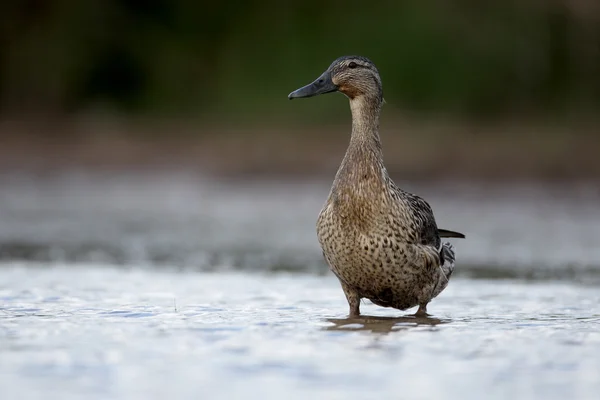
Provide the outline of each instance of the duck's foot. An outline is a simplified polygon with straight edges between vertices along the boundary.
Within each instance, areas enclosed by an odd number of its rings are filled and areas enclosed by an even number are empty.
[[[360,302],[358,301],[355,303],[350,303],[349,306],[349,318],[355,318],[360,317]]]
[[[345,284],[346,283],[340,282],[349,305],[349,318],[355,318],[360,316],[360,297],[358,293],[354,290]]]
[[[419,308],[415,314],[414,315],[415,317],[420,318],[428,317],[430,316],[427,312],[427,304],[421,304],[419,307]]]

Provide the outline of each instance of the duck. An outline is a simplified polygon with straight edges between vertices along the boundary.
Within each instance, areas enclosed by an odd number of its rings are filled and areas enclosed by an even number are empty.
[[[447,287],[455,267],[455,250],[450,242],[442,242],[442,238],[466,238],[463,233],[438,228],[431,206],[422,198],[399,188],[390,177],[385,167],[379,131],[379,118],[384,101],[382,83],[378,69],[370,59],[362,56],[343,56],[338,58],[313,82],[290,93],[288,99],[306,98],[339,91],[349,99],[352,121],[352,127],[349,145],[335,176],[329,195],[317,219],[316,228],[318,240],[329,268],[338,279],[349,306],[349,317],[360,317],[361,299],[368,299],[377,306],[406,310],[419,306],[414,317],[428,317],[427,305]]]

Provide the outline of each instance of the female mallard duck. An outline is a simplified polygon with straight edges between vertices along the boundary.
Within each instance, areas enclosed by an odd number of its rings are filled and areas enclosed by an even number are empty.
[[[454,268],[455,254],[450,243],[441,243],[440,237],[465,238],[461,233],[438,229],[431,207],[422,198],[399,189],[390,178],[383,163],[382,149],[378,132],[380,111],[383,103],[382,83],[377,69],[369,59],[358,56],[346,56],[339,58],[314,82],[289,94],[288,99],[308,97],[338,91],[349,97],[352,116],[352,133],[348,149],[336,175],[327,201],[318,218],[317,225],[318,238],[325,257],[332,271],[339,279],[349,305],[351,317],[360,315],[360,298],[366,298],[380,306],[404,310],[418,305],[417,317],[427,315],[426,305],[446,287]]]

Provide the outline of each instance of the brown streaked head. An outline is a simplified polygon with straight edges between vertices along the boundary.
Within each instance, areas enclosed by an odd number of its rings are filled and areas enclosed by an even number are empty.
[[[332,92],[338,91],[346,95],[348,98],[353,99],[362,96],[377,99],[382,102],[383,94],[381,80],[377,69],[371,60],[365,57],[359,56],[344,56],[335,60],[322,75],[310,84],[294,91],[288,95],[289,99],[309,97]]]

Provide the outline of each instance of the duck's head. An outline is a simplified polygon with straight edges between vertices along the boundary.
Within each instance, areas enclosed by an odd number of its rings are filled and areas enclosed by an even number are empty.
[[[339,91],[352,100],[360,97],[364,97],[377,100],[381,102],[383,98],[383,94],[381,80],[378,71],[373,62],[366,58],[361,56],[344,56],[335,60],[323,74],[312,83],[296,90],[288,95],[289,99],[309,97],[327,93]]]

